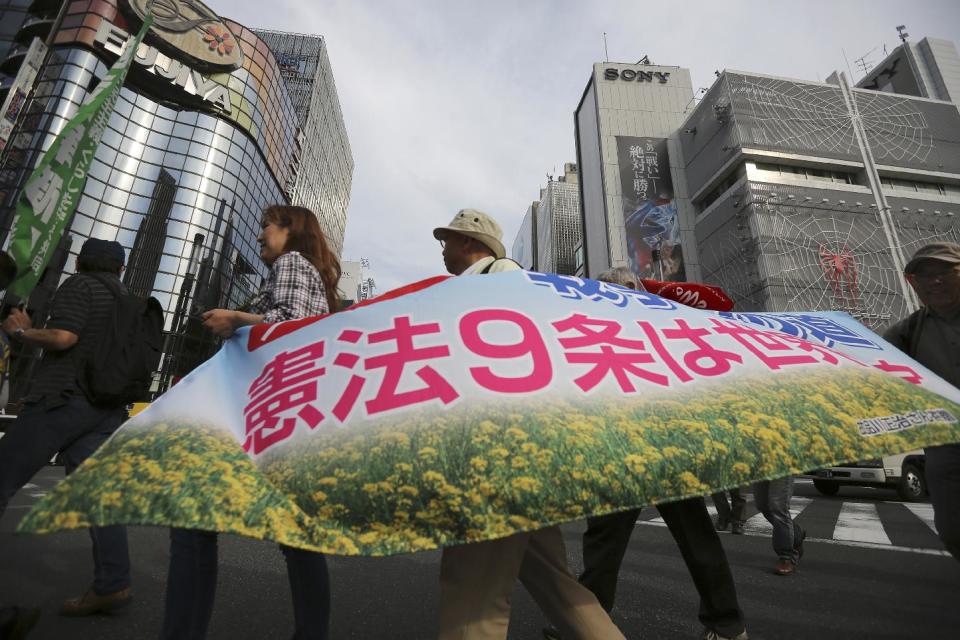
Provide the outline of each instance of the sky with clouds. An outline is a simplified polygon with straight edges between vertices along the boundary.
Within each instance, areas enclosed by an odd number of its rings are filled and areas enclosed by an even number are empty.
[[[364,0],[206,0],[214,10],[247,26],[322,35],[326,40],[355,164],[343,259],[368,258],[379,292],[444,272],[439,245],[432,237],[432,228],[447,224],[459,209],[474,206],[500,220],[508,252],[529,203],[536,199],[548,173],[561,173],[564,162],[576,161],[572,117],[594,64],[604,60],[604,31],[610,60],[631,63],[648,54],[653,63],[690,68],[694,88],[711,86],[715,70],[732,69],[821,81],[835,69],[846,70],[845,54],[858,80],[855,60],[865,54],[875,64],[899,43],[894,27],[905,24],[913,42],[930,35],[960,43],[960,3],[955,0],[760,1],[574,2],[565,0],[487,1],[434,0],[399,2]]]

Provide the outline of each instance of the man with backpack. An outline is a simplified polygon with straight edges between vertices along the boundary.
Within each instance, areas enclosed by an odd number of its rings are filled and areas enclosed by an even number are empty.
[[[22,409],[14,423],[0,442],[0,516],[4,511],[9,499],[21,488],[59,451],[68,475],[98,448],[126,419],[126,400],[114,397],[105,402],[83,391],[83,378],[89,378],[90,365],[103,353],[112,351],[113,343],[122,342],[117,335],[121,303],[128,296],[120,278],[125,258],[123,247],[117,242],[89,238],[83,244],[76,262],[77,273],[65,280],[55,293],[46,329],[33,328],[29,315],[15,308],[3,322],[3,331],[16,341],[42,349],[43,353]],[[95,568],[93,584],[84,595],[66,600],[61,608],[61,615],[80,616],[117,609],[129,604],[132,598],[130,568],[126,530],[122,525],[90,528]]]

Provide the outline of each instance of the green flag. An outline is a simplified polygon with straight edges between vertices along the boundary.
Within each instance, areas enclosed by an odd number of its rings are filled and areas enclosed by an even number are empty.
[[[137,48],[153,21],[152,14],[147,16],[139,32],[133,40],[128,42],[122,54],[74,117],[67,124],[45,154],[36,168],[25,183],[16,208],[16,216],[11,234],[10,253],[16,262],[18,271],[17,279],[8,287],[9,291],[25,299],[35,286],[59,241],[81,195],[94,154],[112,113]]]

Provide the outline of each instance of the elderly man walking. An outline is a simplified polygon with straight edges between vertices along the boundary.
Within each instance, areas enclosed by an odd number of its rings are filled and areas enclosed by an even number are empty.
[[[497,540],[448,547],[443,550],[441,563],[440,640],[501,640],[506,639],[510,613],[510,598],[518,577],[565,640],[614,640],[624,638],[591,592],[580,584],[567,567],[565,548],[559,528],[554,526]],[[448,226],[435,228],[433,234],[442,244],[444,264],[449,272],[457,276],[503,272],[520,269],[519,265],[505,257],[501,227],[488,214],[472,209],[460,210]]]
[[[922,306],[919,310],[887,329],[883,335],[885,339],[953,385],[960,388],[960,244],[939,242],[926,245],[917,250],[905,268],[905,277],[919,298]],[[960,562],[960,443],[925,448],[925,474],[934,510],[935,523],[939,536],[949,552]]]

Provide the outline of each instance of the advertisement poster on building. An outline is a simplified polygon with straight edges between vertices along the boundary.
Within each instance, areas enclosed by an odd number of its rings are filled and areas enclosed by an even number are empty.
[[[666,138],[616,136],[623,205],[623,212],[630,268],[641,277],[669,281],[682,281],[686,279],[680,237],[679,221],[674,198]]]
[[[36,77],[46,55],[47,47],[39,38],[34,38],[27,52],[25,59],[16,76],[0,109],[0,152],[2,152],[9,140]]]
[[[150,524],[227,532],[340,555],[391,555],[498,538],[613,511],[687,498],[850,460],[869,459],[960,440],[960,391],[842,313],[731,313],[694,308],[648,292],[559,274],[516,271],[475,278],[434,277],[338,313],[242,329],[214,356],[128,422],[75,472],[51,490],[20,523],[19,530],[39,533],[107,524]]]

